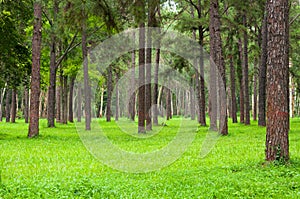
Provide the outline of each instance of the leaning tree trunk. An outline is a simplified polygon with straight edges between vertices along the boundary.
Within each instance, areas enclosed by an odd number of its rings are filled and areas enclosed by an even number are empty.
[[[14,88],[12,89],[12,93],[11,108],[11,122],[14,123],[15,123],[16,118],[17,102],[16,103],[17,92],[16,88]]]
[[[28,137],[31,138],[37,136],[39,133],[39,107],[40,85],[40,63],[41,51],[42,29],[42,6],[40,1],[35,1],[34,4],[34,25],[32,43],[32,60],[31,85],[30,106],[30,120],[28,133]]]
[[[267,60],[267,34],[268,36],[267,29],[267,13],[265,8],[264,18],[262,24],[262,39],[261,56],[261,60],[259,72],[259,91],[258,110],[258,125],[261,126],[266,126],[266,80]]]
[[[288,29],[289,23],[288,19],[289,15],[289,0],[280,0],[274,1],[268,0],[267,7],[268,16],[267,20],[269,24],[268,29],[268,37],[267,80],[267,119],[266,152],[266,161],[282,160],[286,161],[289,160],[289,141],[288,137],[289,127],[289,87],[288,83],[289,71],[288,55],[289,41],[288,43],[289,34]]]
[[[89,82],[88,65],[88,57],[87,38],[87,29],[86,25],[87,17],[85,11],[85,10],[82,11],[83,17],[81,26],[82,30],[82,48],[84,75],[84,90],[85,102],[84,100],[85,106],[84,105],[85,115],[85,129],[87,130],[91,130],[91,95]]]
[[[244,30],[244,36],[243,34],[244,40],[244,49],[243,47],[244,53],[244,66],[243,64],[244,70],[243,69],[244,74],[244,94],[245,112],[245,125],[249,125],[250,123],[250,114],[249,91],[248,67],[248,36],[247,31],[248,30]],[[247,25],[247,21],[246,14],[244,14],[243,17],[243,24],[245,28],[246,29]]]

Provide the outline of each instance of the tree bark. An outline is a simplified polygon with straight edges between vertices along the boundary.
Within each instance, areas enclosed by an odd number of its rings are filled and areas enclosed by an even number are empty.
[[[32,62],[31,85],[30,106],[30,120],[28,132],[28,137],[31,138],[39,135],[39,107],[40,85],[40,63],[41,51],[42,29],[42,6],[40,1],[35,1],[34,4],[34,26],[33,30],[32,47]]]
[[[253,120],[256,121],[257,119],[257,76],[256,72],[254,72],[253,83]],[[255,67],[256,69],[256,66]]]
[[[249,77],[248,70],[248,37],[247,30],[244,30],[244,36],[243,34],[244,40],[244,49],[243,47],[244,53],[244,60],[243,64],[244,70],[243,69],[244,75],[244,94],[245,112],[245,125],[249,125],[250,123],[250,114],[249,91],[249,82],[248,75]],[[247,18],[245,13],[243,16],[243,24],[246,29],[247,27]]]
[[[17,93],[16,88],[14,88],[12,89],[12,93],[11,108],[11,122],[14,123],[15,123],[16,117],[17,105],[16,101]]]
[[[136,113],[135,107],[135,103],[136,93],[135,91],[131,94],[129,104],[129,116],[132,121],[136,120],[135,119],[135,111]],[[131,61],[131,66],[132,70],[131,79],[131,90],[134,90],[135,88],[135,83],[136,85],[135,78],[135,51],[132,51],[131,56],[132,54]]]
[[[73,123],[74,121],[73,106],[73,97],[74,91],[75,77],[73,76],[71,77],[70,78],[69,93],[69,107],[68,105],[69,111],[69,115],[68,113],[69,118],[69,122]]]
[[[61,85],[57,86],[56,93],[56,120],[57,122],[61,122],[61,86],[59,86]]]
[[[289,0],[281,0],[275,1],[267,0],[267,10],[268,14],[267,20],[269,24],[267,30],[268,30],[267,79],[267,119],[266,152],[266,161],[282,160],[286,161],[289,160],[289,141],[288,137],[289,127],[289,87],[288,83],[289,73],[289,65],[288,61],[289,51],[289,44],[288,40],[289,36],[288,28],[289,24]]]
[[[27,86],[25,86],[24,91],[24,115],[25,123],[28,123],[29,121],[29,90]]]
[[[11,89],[7,89],[5,106],[5,110],[6,122],[10,122],[11,112]]]
[[[118,82],[119,76],[117,72],[116,73],[116,86],[115,90],[116,94],[116,110],[115,117],[115,121],[118,121],[119,119],[120,110],[119,101],[119,93]]]
[[[82,30],[82,54],[83,58],[84,76],[84,86],[85,104],[84,108],[85,112],[85,129],[87,130],[91,130],[91,95],[89,82],[88,65],[88,59],[87,36],[87,29],[86,25],[87,17],[84,8],[82,11],[82,22],[81,26]]]
[[[264,18],[262,24],[262,31],[261,35],[262,35],[261,55],[261,60],[259,72],[259,90],[258,109],[258,125],[261,126],[266,126],[266,80],[267,60],[267,43],[268,39],[267,24],[267,5],[265,9]]]
[[[237,107],[236,98],[236,94],[235,89],[236,91],[235,84],[235,70],[233,60],[233,56],[231,56],[230,59],[230,71],[231,93],[231,113],[232,121],[233,123],[237,123]]]
[[[112,91],[112,67],[111,64],[108,68],[107,73],[108,71],[107,86],[107,98],[106,115],[106,121],[109,122],[111,121],[111,107]]]
[[[244,123],[245,115],[244,116],[245,111],[244,106],[245,108],[244,97],[244,78],[243,65],[242,44],[241,40],[239,38],[238,46],[239,50],[238,67],[238,74],[240,90],[240,123]]]
[[[78,91],[77,96],[78,94],[77,109],[77,122],[81,122],[82,110],[82,97],[81,84],[78,84]]]

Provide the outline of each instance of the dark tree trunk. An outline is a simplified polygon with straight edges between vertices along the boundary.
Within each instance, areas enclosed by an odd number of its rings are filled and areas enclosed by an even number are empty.
[[[166,118],[167,120],[172,119],[171,108],[171,99],[172,101],[171,97],[171,93],[170,89],[165,87],[165,89],[164,89],[166,92]]]
[[[230,60],[230,78],[231,82],[230,80],[231,86],[231,113],[232,121],[233,123],[237,123],[237,110],[236,95],[235,88],[236,90],[235,85],[235,70],[233,61],[233,57],[231,55]]]
[[[245,115],[244,116],[245,111],[244,107],[245,103],[244,102],[244,79],[243,64],[242,47],[242,43],[240,39],[239,38],[238,46],[239,50],[238,65],[238,75],[240,90],[240,95],[239,93],[240,99],[240,123],[244,123]]]
[[[216,26],[216,21],[215,16],[218,16],[218,12],[217,7],[218,9],[218,4],[216,0],[211,0],[210,3],[210,20],[209,24],[210,38],[210,82],[209,87],[210,85],[209,94],[209,102],[210,108],[209,106],[210,112],[210,130],[214,131],[218,131],[217,124],[217,87],[216,82],[217,84],[217,78],[216,73],[217,71],[216,66],[214,62],[216,59],[215,38],[216,30],[215,32]]]
[[[35,0],[34,5],[34,27],[33,31],[32,48],[32,60],[31,85],[30,106],[30,120],[28,133],[28,137],[31,138],[39,135],[39,107],[40,85],[40,63],[41,51],[42,29],[42,7],[41,2]]]
[[[51,37],[50,52],[50,79],[49,77],[50,83],[48,91],[48,111],[47,115],[48,123],[48,127],[55,127],[55,99],[56,93],[55,95],[56,89],[56,72],[57,68],[56,63],[56,39],[55,30],[52,23]],[[54,4],[53,9],[54,10],[53,22],[56,22],[56,18],[58,11],[58,4],[57,0],[54,0]]]
[[[73,76],[74,77],[70,77],[69,93],[69,107],[68,105],[69,111],[69,122],[73,123],[74,121],[73,106],[73,95],[74,91],[75,77]]]
[[[77,107],[77,122],[81,122],[82,106],[82,97],[81,84],[78,84],[78,91],[77,96],[78,94],[78,99],[77,104],[78,102]]]
[[[250,113],[249,92],[249,88],[248,71],[248,37],[247,30],[245,30],[244,33],[244,63],[243,67],[244,67],[243,73],[244,71],[244,94],[245,112],[245,125],[249,125],[250,123]],[[246,14],[244,14],[243,17],[243,24],[246,29],[247,27],[247,21]]]
[[[145,2],[143,1],[138,1],[137,4],[138,13],[139,13],[138,19],[139,29],[140,27],[139,34],[139,76],[138,105],[138,133],[145,133],[145,121],[146,117],[145,112],[146,114],[145,99],[145,90],[146,92],[145,85],[145,29],[144,31],[145,23]]]
[[[160,49],[156,49],[156,59],[154,75],[154,79],[153,102],[153,107],[154,105],[153,112],[153,124],[157,126],[158,124],[158,74],[159,70],[160,56]]]
[[[264,18],[262,24],[262,31],[261,36],[262,34],[261,54],[261,60],[259,72],[259,90],[258,109],[258,125],[261,126],[266,126],[266,80],[267,60],[267,39],[268,41],[267,34],[268,36],[267,29],[267,13],[265,9]]]
[[[194,89],[191,85],[190,89],[190,108],[191,116],[191,120],[195,120],[195,104],[194,93]],[[192,86],[194,82],[193,83],[193,78],[191,78],[191,84]]]
[[[56,93],[56,118],[57,122],[61,122],[61,86],[57,86]]]
[[[289,32],[287,31],[289,24],[288,18],[289,16],[289,0],[282,0],[274,1],[268,0],[267,7],[268,15],[267,20],[269,24],[268,29],[268,39],[267,78],[267,122],[266,149],[266,161],[282,160],[286,161],[289,160],[289,141],[288,137],[289,127],[289,86],[287,80],[289,76],[288,50],[289,46],[288,37],[289,39]]]
[[[87,130],[91,130],[91,95],[89,82],[88,65],[88,59],[87,36],[87,29],[86,25],[87,17],[84,9],[83,8],[82,15],[83,17],[81,26],[82,30],[82,54],[83,58],[84,76],[84,88],[85,104],[84,108],[85,112],[85,129]]]
[[[116,95],[116,110],[115,117],[115,121],[118,121],[119,119],[119,113],[120,115],[119,111],[120,113],[119,109],[120,111],[119,100],[119,92],[118,83],[119,75],[120,74],[116,73],[116,85],[115,89]]]
[[[11,94],[11,89],[7,89],[5,106],[5,110],[6,122],[10,122],[11,112],[11,96],[12,92]]]
[[[15,88],[12,89],[12,93],[11,108],[11,122],[14,123],[15,123],[16,116],[17,106],[16,97],[17,99],[17,92]]]
[[[107,98],[106,115],[106,121],[109,122],[111,121],[111,107],[112,91],[112,86],[113,88],[112,81],[112,68],[111,64],[108,68],[107,73],[108,73],[107,84]]]
[[[60,122],[63,124],[67,124],[67,120],[68,120],[67,116],[68,114],[67,110],[68,111],[67,107],[68,101],[68,95],[67,97],[68,91],[68,87],[67,83],[68,77],[63,75],[61,77],[61,118]]]
[[[130,97],[129,106],[129,115],[131,120],[134,121],[135,119],[135,111],[136,113],[135,107],[135,103],[136,93],[135,91],[133,92],[132,93]],[[132,51],[132,57],[131,62],[132,66],[130,67],[132,67],[131,82],[131,90],[134,90],[135,88],[135,83],[136,85],[135,78],[135,51]]]
[[[253,120],[256,121],[257,119],[257,75],[256,70],[255,70],[253,82]],[[255,67],[256,69],[256,66]]]

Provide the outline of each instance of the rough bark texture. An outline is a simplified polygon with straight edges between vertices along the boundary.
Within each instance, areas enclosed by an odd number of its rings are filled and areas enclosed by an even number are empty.
[[[16,88],[14,88],[12,89],[12,93],[11,108],[11,122],[14,123],[15,123],[16,117],[17,105],[16,100],[17,96],[17,92]]]
[[[171,108],[171,99],[172,101],[171,97],[171,93],[170,89],[169,89],[165,87],[164,91],[166,91],[166,118],[167,120],[172,119]]]
[[[107,71],[108,75],[107,80],[107,97],[106,114],[106,121],[109,122],[111,121],[111,107],[112,91],[113,88],[112,83],[112,66],[109,66]]]
[[[29,90],[27,86],[25,86],[24,91],[24,115],[25,123],[28,123],[29,121]]]
[[[261,36],[262,34],[261,54],[261,59],[259,73],[259,90],[258,109],[258,125],[261,126],[266,126],[266,80],[267,60],[267,34],[268,36],[267,29],[267,13],[265,8],[264,18],[262,24],[262,31]]]
[[[59,122],[61,121],[61,86],[57,86],[56,93],[56,121]]]
[[[289,7],[288,0],[276,0],[278,1],[268,0],[267,4],[268,40],[267,76],[267,123],[266,146],[266,161],[282,160],[287,161],[289,158],[289,141],[288,137],[289,127],[289,87],[287,79],[288,79],[289,75],[288,50],[289,46],[288,40],[289,34],[287,30],[288,26]]]
[[[82,48],[84,75],[84,88],[85,104],[84,108],[85,112],[85,129],[87,130],[91,130],[91,98],[90,93],[91,95],[89,82],[88,65],[88,59],[87,36],[87,30],[86,23],[87,17],[84,9],[82,12],[83,17],[81,26],[82,30]]]
[[[72,122],[73,124],[74,120],[73,105],[73,97],[74,91],[75,77],[70,77],[69,93],[69,107],[68,105],[69,112],[68,117],[69,115],[69,122]]]
[[[28,133],[28,137],[31,138],[39,135],[39,107],[40,85],[40,63],[41,51],[42,29],[42,7],[41,2],[37,1],[35,2],[34,3],[34,26],[33,30],[32,49],[32,62],[31,85],[30,106],[30,120]]]
[[[244,70],[243,69],[244,77],[244,94],[245,112],[245,125],[249,125],[250,123],[250,113],[249,90],[249,86],[248,69],[248,34],[246,29],[243,36],[244,38],[244,49],[243,47],[244,53],[244,60],[243,64]],[[247,21],[246,14],[244,14],[243,17],[243,24],[245,28],[247,28]]]

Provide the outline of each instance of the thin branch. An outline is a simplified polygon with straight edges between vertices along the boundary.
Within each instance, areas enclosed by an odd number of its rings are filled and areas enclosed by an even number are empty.
[[[77,37],[78,32],[76,32],[76,33],[72,39],[72,40],[61,57],[59,58],[56,64],[56,67],[58,67],[66,56],[70,51],[68,50],[72,49],[70,48],[75,49],[71,47],[75,41],[75,40]]]
[[[300,15],[300,13],[298,13],[289,23],[289,25],[292,25],[295,21]]]
[[[46,18],[49,22],[50,26],[53,27],[53,23],[51,19],[50,19],[47,14],[43,9],[42,11],[43,13]]]

